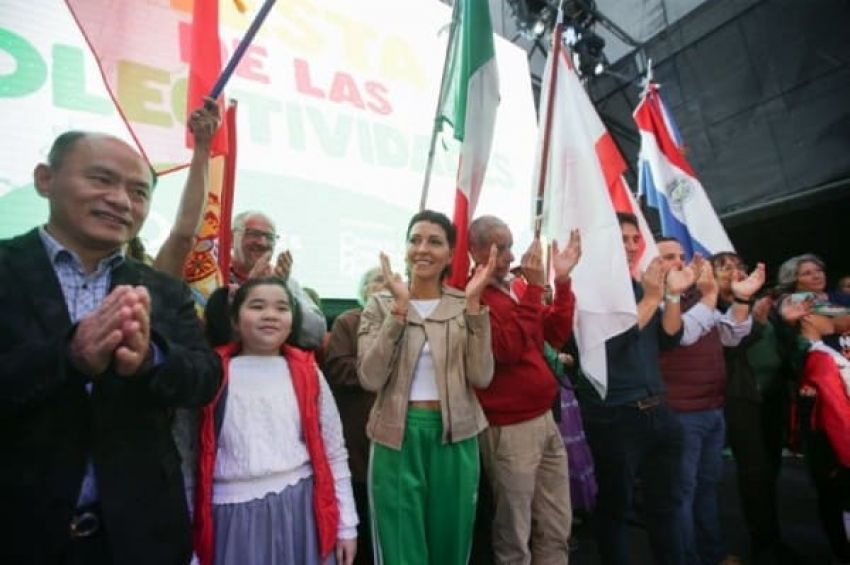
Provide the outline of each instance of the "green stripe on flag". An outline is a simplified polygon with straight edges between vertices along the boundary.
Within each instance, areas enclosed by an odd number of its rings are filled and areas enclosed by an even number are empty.
[[[467,98],[470,79],[480,69],[495,56],[492,27],[489,9],[489,2],[485,0],[455,0],[460,3],[459,19],[450,49],[448,81],[441,111],[441,119],[453,127],[455,140],[463,141],[465,137]]]

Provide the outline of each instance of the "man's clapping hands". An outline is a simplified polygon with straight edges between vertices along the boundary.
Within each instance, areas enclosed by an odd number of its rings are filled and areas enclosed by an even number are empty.
[[[115,373],[121,376],[130,376],[138,373],[152,361],[152,350],[150,344],[150,297],[145,287],[121,285],[113,289],[97,308],[80,320],[70,344],[69,354],[72,364],[81,372],[92,377],[96,377],[104,373],[114,361]]]

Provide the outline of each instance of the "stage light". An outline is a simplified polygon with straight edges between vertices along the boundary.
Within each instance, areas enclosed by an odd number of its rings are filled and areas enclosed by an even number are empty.
[[[581,76],[585,77],[598,75],[605,71],[605,57],[603,52],[605,45],[605,40],[601,37],[591,30],[587,30],[577,33],[578,38],[573,47],[573,51],[579,62],[576,66]]]
[[[546,6],[540,12],[532,28],[532,32],[535,37],[542,37],[552,26],[554,12],[550,7]]]
[[[564,16],[564,21],[571,25],[575,25],[584,28],[589,28],[596,20],[596,4],[594,0],[566,0],[563,4],[562,8]]]

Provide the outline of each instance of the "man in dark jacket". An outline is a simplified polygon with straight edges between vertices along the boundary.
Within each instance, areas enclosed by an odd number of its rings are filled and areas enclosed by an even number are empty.
[[[123,246],[137,234],[147,216],[154,178],[138,152],[114,137],[84,132],[65,132],[54,141],[47,163],[35,167],[35,189],[50,202],[48,224],[0,244],[0,434],[4,462],[0,469],[0,563],[180,564],[191,559],[191,538],[179,458],[171,434],[171,408],[202,405],[212,398],[220,382],[220,362],[204,342],[187,285],[123,256]]]

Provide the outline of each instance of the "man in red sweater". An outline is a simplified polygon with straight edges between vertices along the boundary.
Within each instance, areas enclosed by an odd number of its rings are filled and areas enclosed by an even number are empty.
[[[492,246],[496,245],[498,256],[492,280],[481,299],[489,307],[495,370],[489,389],[476,391],[491,426],[480,435],[480,447],[485,471],[492,485],[495,510],[493,520],[493,549],[496,563],[567,563],[571,516],[566,452],[551,410],[558,391],[558,384],[544,357],[544,340],[559,350],[572,333],[575,299],[571,289],[570,274],[582,254],[578,231],[572,233],[568,245],[561,251],[553,241],[551,253],[555,290],[552,306],[544,305],[545,268],[541,242],[536,238],[521,259],[521,270],[527,286],[521,294],[512,290],[509,277],[513,238],[508,226],[495,216],[482,216],[471,223],[469,237],[470,250],[476,264],[486,264]]]

